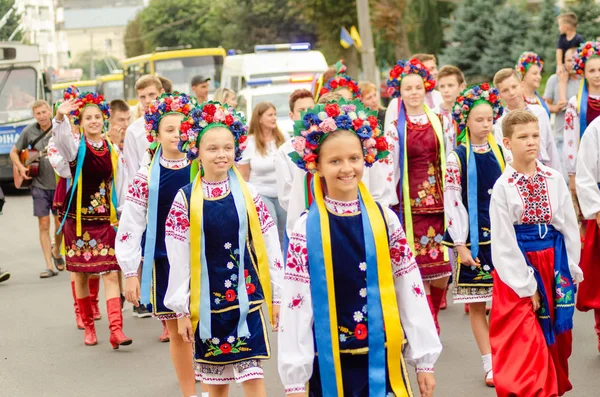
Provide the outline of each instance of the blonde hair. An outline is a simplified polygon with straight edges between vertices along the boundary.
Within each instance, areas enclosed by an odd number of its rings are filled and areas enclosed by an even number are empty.
[[[514,132],[516,126],[532,123],[538,123],[538,118],[532,113],[526,110],[516,110],[508,113],[503,119],[502,124],[502,128],[503,136],[507,138],[511,138]]]
[[[437,60],[435,55],[433,54],[422,53],[413,54],[411,58],[414,58],[418,60],[422,63],[429,61],[434,61],[437,65]]]
[[[229,96],[231,95],[235,97],[235,93],[233,90],[226,88],[223,87],[216,89],[213,95],[213,100],[222,104],[225,104]]]
[[[445,65],[439,69],[439,72],[437,78],[438,83],[442,78],[451,76],[455,76],[459,85],[465,83],[465,78],[463,72],[457,67],[453,65]]]
[[[276,108],[271,102],[260,102],[255,106],[249,126],[249,130],[248,135],[255,137],[256,150],[261,156],[265,156],[267,153],[267,146],[263,136],[263,132],[260,123],[260,119],[265,112],[270,109],[276,110]],[[285,141],[284,135],[277,126],[274,131],[275,142],[278,149]]]
[[[568,24],[574,27],[576,27],[578,23],[578,19],[577,15],[573,12],[567,12],[561,14],[557,17],[558,21]]]
[[[31,106],[32,111],[35,111],[35,109],[40,107],[45,106],[49,109],[51,109],[50,105],[49,104],[46,100],[41,99],[33,102]]]
[[[155,86],[159,91],[163,89],[163,86],[161,81],[157,76],[153,75],[142,75],[136,82],[135,87],[136,91],[145,89],[151,86]]]
[[[338,101],[343,98],[342,94],[338,92],[330,92],[320,97],[318,101],[318,104],[326,104],[330,102]]]
[[[358,86],[363,96],[367,95],[369,93],[373,92],[377,92],[377,86],[373,83],[369,81],[362,81],[358,83]]]
[[[514,76],[519,82],[521,81],[521,77],[519,72],[518,72],[513,68],[506,68],[499,70],[495,75],[493,81],[495,87],[498,88],[499,83],[500,84],[512,76]]]

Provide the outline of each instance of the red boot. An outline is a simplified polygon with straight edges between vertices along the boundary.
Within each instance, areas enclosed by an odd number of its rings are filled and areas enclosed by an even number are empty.
[[[75,288],[75,282],[73,281],[72,280],[71,285],[72,293],[74,304],[73,303],[76,320],[77,328],[81,330],[85,329],[84,328],[84,324],[81,318],[79,308],[77,301],[76,293]]]
[[[163,331],[159,339],[160,342],[169,342],[170,340],[168,329],[166,325],[166,324],[165,320],[161,320],[162,322],[163,327]]]
[[[92,311],[92,307],[90,298],[89,296],[77,300],[80,312],[81,318],[85,327],[84,340],[85,345],[92,346],[97,344],[97,338],[95,330],[95,326]]]
[[[600,309],[594,309],[595,324],[594,328],[596,333],[598,337],[598,346],[597,346],[599,353],[600,351]]]
[[[101,320],[102,316],[99,309],[99,305],[98,296],[100,284],[100,277],[89,277],[89,284],[90,296],[92,307],[93,317],[95,321]]]
[[[110,336],[110,342],[113,348],[113,349],[117,349],[121,346],[131,345],[132,339],[126,337],[122,330],[123,324],[122,313],[120,303],[120,297],[116,297],[107,300],[106,303],[109,322]]]
[[[440,334],[440,329],[438,321],[437,314],[434,309],[432,296],[430,295],[426,295],[430,309],[436,328],[438,335]]]
[[[440,310],[446,310],[447,308],[447,296],[446,298],[447,292],[449,287],[447,286],[446,285],[442,299],[440,307]]]
[[[432,305],[434,312],[434,317],[438,331],[438,335],[440,332],[440,328],[438,319],[438,315],[440,310],[442,299],[445,294],[446,288],[437,288],[432,285],[430,289],[431,293],[431,297]]]

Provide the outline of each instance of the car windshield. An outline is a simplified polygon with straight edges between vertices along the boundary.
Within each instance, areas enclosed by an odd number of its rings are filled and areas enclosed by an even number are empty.
[[[124,93],[123,81],[109,81],[102,84],[104,85],[102,87],[104,97],[107,102],[117,99],[123,99]]]
[[[209,92],[214,92],[220,80],[223,58],[219,56],[199,56],[197,57],[191,57],[171,59],[155,61],[155,72],[159,75],[167,78],[172,81],[174,91],[189,93],[191,92],[191,81],[194,76],[199,75],[212,79],[209,82]]]
[[[36,99],[36,84],[37,80],[36,71],[32,68],[21,68],[19,69],[8,69],[0,70],[0,83],[4,83],[0,95],[0,124],[6,124],[26,120],[32,118],[32,113],[31,106]]]
[[[276,93],[252,96],[252,110],[261,102],[270,102],[275,106],[278,119],[289,119],[289,99],[290,93],[284,92],[286,93]]]

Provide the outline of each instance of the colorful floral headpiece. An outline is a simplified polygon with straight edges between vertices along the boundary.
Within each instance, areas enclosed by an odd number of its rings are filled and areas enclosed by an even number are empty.
[[[477,105],[483,102],[489,103],[492,107],[493,111],[494,123],[500,118],[504,110],[501,103],[497,88],[491,88],[489,84],[485,82],[479,85],[474,85],[467,88],[458,96],[454,105],[452,115],[457,123],[462,136],[466,128],[468,116],[471,110]]]
[[[293,146],[295,151],[290,154],[290,158],[299,168],[312,173],[316,172],[316,164],[319,147],[328,134],[337,130],[346,130],[354,132],[359,138],[362,144],[365,164],[368,168],[377,161],[383,160],[389,153],[387,141],[378,123],[377,112],[366,108],[360,100],[356,99],[350,102],[342,99],[328,104],[318,104],[302,113],[302,119],[295,121],[294,128]]]
[[[63,93],[63,97],[65,101],[72,99],[76,99],[79,96],[80,92],[77,87],[76,87],[72,85],[65,89]]]
[[[584,75],[585,70],[585,66],[587,62],[590,58],[600,56],[600,41],[588,41],[580,46],[573,58],[574,63],[573,68],[578,75]]]
[[[519,58],[515,68],[521,75],[522,78],[527,72],[532,65],[536,65],[540,68],[540,72],[543,68],[544,62],[539,55],[534,52],[527,51],[529,52],[523,52]]]
[[[321,89],[318,96],[322,96],[330,92],[333,92],[339,89],[346,88],[351,91],[354,100],[361,97],[361,93],[357,83],[352,78],[345,74],[347,69],[342,59],[335,64],[336,75],[333,78],[329,79]]]
[[[242,115],[233,108],[218,102],[208,101],[192,109],[189,114],[182,122],[180,128],[180,134],[179,151],[187,153],[188,159],[195,160],[198,156],[198,149],[200,141],[204,133],[210,129],[216,127],[223,127],[229,129],[233,135],[235,140],[235,162],[240,161],[246,146],[248,128]]]
[[[163,94],[150,104],[144,115],[146,132],[147,138],[150,143],[154,143],[157,139],[160,120],[165,116],[169,114],[182,114],[187,117],[197,103],[196,98],[191,98],[185,94],[176,92]]]
[[[73,118],[74,125],[80,125],[80,119],[81,113],[86,106],[97,106],[101,111],[103,113],[105,128],[107,123],[110,116],[110,112],[108,103],[105,100],[103,96],[97,93],[87,92],[82,92],[76,97],[76,101],[78,108],[70,113]]]
[[[394,98],[400,97],[400,88],[402,79],[406,76],[412,74],[416,74],[422,77],[426,92],[432,91],[436,87],[436,82],[427,67],[416,58],[413,58],[409,60],[399,60],[395,66],[391,69],[387,83],[387,90],[389,95]]]

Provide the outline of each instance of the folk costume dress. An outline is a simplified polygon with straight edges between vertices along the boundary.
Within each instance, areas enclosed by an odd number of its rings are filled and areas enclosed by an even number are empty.
[[[444,205],[448,220],[448,227],[444,236],[444,244],[453,248],[459,245],[465,245],[472,249],[470,224],[472,220],[469,215],[474,210],[477,218],[478,236],[478,257],[482,267],[466,266],[455,260],[453,276],[454,283],[453,298],[456,303],[470,303],[491,301],[493,288],[492,272],[494,267],[491,252],[491,232],[489,208],[493,187],[496,181],[501,175],[505,166],[504,158],[500,149],[491,136],[493,142],[480,145],[471,144],[472,152],[466,144],[462,144],[448,155],[444,199]],[[476,176],[477,180],[476,187],[476,208],[471,209],[469,205],[469,161],[475,161]]]
[[[220,182],[206,182],[198,176],[193,183],[185,186],[178,192],[172,204],[165,227],[167,254],[171,265],[168,287],[164,304],[178,316],[191,316],[195,334],[195,361],[200,364],[204,384],[227,384],[235,381],[240,382],[263,377],[261,360],[270,358],[271,352],[267,334],[265,318],[261,309],[261,304],[272,297],[272,305],[280,304],[280,287],[283,274],[282,258],[277,229],[260,196],[250,190],[245,200],[250,200],[254,208],[247,208],[248,217],[238,217],[243,207],[238,201],[243,189],[240,175],[230,170],[228,179]],[[192,193],[194,189],[203,196],[201,211],[203,232],[200,238],[194,239],[195,203]],[[248,232],[241,236],[239,219],[248,219],[246,226]],[[251,211],[258,213],[256,228],[252,223]],[[200,256],[200,250],[202,257],[201,265],[195,264],[194,255]],[[244,246],[240,247],[239,241],[245,241]],[[245,296],[240,295],[239,290],[245,291]],[[264,245],[259,243],[264,238]]]
[[[47,153],[49,161],[55,172],[57,177],[57,183],[52,205],[52,208],[59,216],[62,220],[62,212],[66,195],[71,181],[71,170],[69,164],[60,154],[54,142],[54,138],[52,136],[49,141]]]
[[[378,266],[378,262],[367,264],[367,252],[376,248],[365,244],[365,210],[359,201],[342,202],[325,197],[326,216],[329,222],[329,235],[332,258],[334,296],[328,286],[329,311],[333,301],[337,320],[337,328],[332,337],[339,341],[339,354],[333,353],[339,360],[341,373],[341,387],[345,396],[393,395],[390,371],[386,371],[385,379],[379,376],[379,390],[375,388],[370,360],[378,352],[383,355],[390,352],[382,346],[379,351],[371,347],[371,335],[384,328],[379,312],[373,311],[367,279],[370,266]],[[278,363],[279,373],[287,394],[308,392],[309,397],[336,396],[336,376],[331,362],[322,347],[323,334],[318,324],[327,313],[327,305],[315,294],[321,285],[318,266],[309,261],[312,249],[321,249],[309,219],[317,209],[314,203],[310,210],[299,219],[291,236],[284,276],[282,308],[280,322]],[[391,209],[379,207],[373,202],[375,213],[382,218],[387,235],[395,295],[403,333],[388,337],[387,349],[393,348],[388,339],[406,336],[402,356],[396,366],[401,366],[400,388],[408,393],[394,395],[411,395],[405,363],[415,366],[418,372],[431,372],[442,349],[428,306],[419,270],[397,217]],[[388,360],[382,359],[382,370],[386,370]],[[388,333],[392,328],[386,323]]]
[[[115,248],[116,255],[125,277],[136,277],[143,257],[144,261],[141,280],[141,304],[151,303],[154,316],[162,320],[176,319],[176,314],[163,304],[168,284],[170,266],[165,241],[165,226],[170,209],[177,192],[190,181],[190,161],[185,157],[179,160],[167,160],[161,154],[160,148],[152,158],[149,152],[145,155],[140,168],[129,187],[120,221]],[[151,190],[153,198],[149,200]],[[154,247],[148,246],[154,242]]]
[[[112,193],[116,185],[121,182],[115,178],[117,161],[116,154],[108,141],[104,139],[98,144],[87,141],[81,142],[82,136],[73,136],[69,120],[58,121],[54,119],[53,133],[54,141],[60,155],[69,162],[71,173],[78,182],[74,193],[72,185],[67,192],[63,210],[65,217],[63,230],[66,249],[67,271],[89,273],[103,273],[120,270],[114,251],[116,232],[113,226],[117,224],[116,215],[116,199]],[[76,172],[79,160],[82,164],[81,172]]]
[[[596,220],[596,215],[600,210],[600,118],[596,118],[587,128],[582,138],[577,163],[576,185],[579,202],[584,219],[588,220],[581,260],[581,266],[586,278],[579,286],[577,297],[577,309],[583,311],[594,310],[595,316],[595,330],[600,339],[600,289],[597,284],[600,279],[600,233]]]
[[[380,174],[371,176],[371,189],[374,197],[380,197],[381,204],[390,206],[399,216],[401,223],[405,226],[408,242],[415,255],[423,280],[432,280],[449,276],[452,270],[448,257],[447,249],[442,243],[445,227],[444,203],[443,199],[445,164],[444,138],[441,124],[437,115],[424,104],[424,114],[413,116],[407,116],[401,101],[396,99],[391,101],[386,116],[385,131],[392,155],[388,164],[375,164],[372,171]]]
[[[587,128],[594,120],[600,116],[600,95],[589,95],[587,89],[587,82],[584,78],[581,83],[578,95],[571,98],[568,103],[565,114],[564,139],[564,159],[568,175],[575,175],[577,166],[577,156],[581,146],[580,142]]]
[[[572,389],[568,376],[568,359],[571,355],[573,316],[575,305],[575,282],[583,281],[583,274],[578,265],[580,256],[580,244],[577,221],[570,194],[563,177],[556,171],[538,162],[535,173],[530,176],[517,173],[509,164],[494,186],[490,208],[492,235],[492,255],[495,259],[493,303],[490,320],[490,335],[496,392],[499,397],[518,396],[559,396]],[[541,309],[534,314],[530,297],[537,291],[541,296]]]

